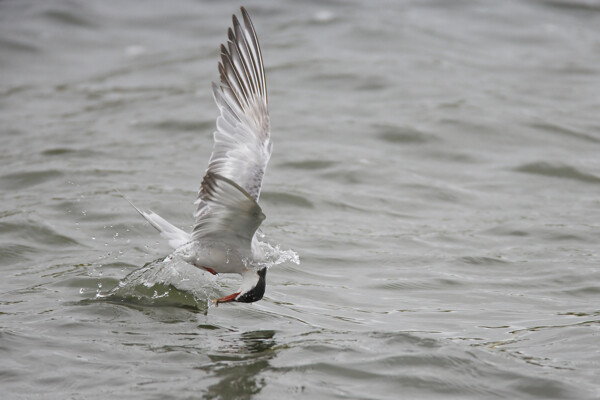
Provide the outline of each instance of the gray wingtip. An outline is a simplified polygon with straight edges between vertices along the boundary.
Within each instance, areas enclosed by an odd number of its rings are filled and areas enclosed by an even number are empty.
[[[244,22],[246,26],[252,26],[252,30],[253,28],[251,21],[250,16],[248,12],[244,6],[240,7],[240,8]]]

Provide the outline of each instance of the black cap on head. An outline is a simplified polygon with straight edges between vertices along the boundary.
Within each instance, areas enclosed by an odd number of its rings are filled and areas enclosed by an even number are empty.
[[[240,295],[235,301],[237,302],[250,303],[258,301],[262,299],[264,295],[266,286],[266,277],[267,267],[257,270],[257,274],[259,278],[257,283],[252,289],[247,292]]]

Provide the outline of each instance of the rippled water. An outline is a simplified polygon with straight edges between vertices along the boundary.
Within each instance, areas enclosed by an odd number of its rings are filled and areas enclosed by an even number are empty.
[[[0,387],[5,399],[187,398],[341,398],[374,399],[419,398],[599,398],[600,318],[600,4],[592,0],[520,1],[346,1],[307,2],[251,1],[246,5],[252,15],[264,50],[275,147],[262,194],[264,242],[299,253],[300,265],[288,261],[270,268],[266,296],[261,302],[207,308],[207,299],[237,289],[239,277],[214,277],[175,261],[162,261],[170,250],[115,190],[186,229],[192,222],[193,201],[211,149],[216,110],[208,86],[217,76],[218,49],[238,3],[145,1],[5,1],[0,4]]]

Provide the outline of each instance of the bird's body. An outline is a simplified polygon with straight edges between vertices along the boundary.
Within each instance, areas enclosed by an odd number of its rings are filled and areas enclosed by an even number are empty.
[[[238,292],[214,301],[218,303],[231,301],[250,302],[261,300],[266,284],[266,267],[257,267],[264,255],[256,237],[256,231],[265,218],[258,203],[264,173],[272,151],[265,78],[261,52],[253,25],[246,10],[241,8],[244,25],[233,15],[233,28],[229,28],[227,45],[221,45],[221,60],[219,64],[220,84],[212,84],[213,95],[220,113],[217,119],[217,129],[214,135],[214,148],[196,200],[195,224],[190,234],[174,226],[154,212],[136,209],[150,224],[154,226],[183,259],[195,266],[213,274],[226,273],[237,273],[243,276],[242,284]]]

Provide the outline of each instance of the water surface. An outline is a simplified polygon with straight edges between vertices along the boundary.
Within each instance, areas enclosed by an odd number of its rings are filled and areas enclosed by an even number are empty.
[[[252,1],[247,4],[260,37],[267,71],[274,149],[261,196],[264,242],[299,253],[300,265],[288,260],[269,270],[266,296],[261,302],[206,308],[207,300],[238,288],[237,276],[215,278],[178,262],[142,276],[146,263],[160,263],[170,249],[120,196],[117,189],[141,207],[149,207],[185,230],[192,224],[193,201],[211,150],[216,110],[208,87],[217,76],[218,49],[238,3],[183,0],[168,2],[156,1],[10,1],[0,3],[0,345],[0,388],[9,399],[192,398],[320,398],[396,399],[400,393],[407,398],[599,398],[600,269],[600,6],[594,1],[346,1],[306,2]],[[163,282],[145,285],[151,277]]]

